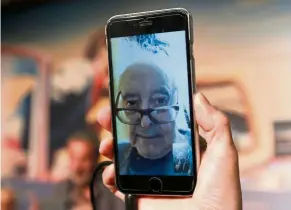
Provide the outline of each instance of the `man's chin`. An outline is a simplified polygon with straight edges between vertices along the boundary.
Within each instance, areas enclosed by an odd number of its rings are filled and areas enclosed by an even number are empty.
[[[148,159],[154,160],[159,159],[167,155],[169,153],[166,153],[163,151],[152,153],[153,152],[138,151],[139,155],[140,155],[145,158]]]
[[[155,138],[151,139],[137,138],[137,141],[133,145],[137,150],[139,154],[140,155],[145,158],[147,159],[156,160],[154,159],[159,159],[165,156],[171,151],[172,147],[172,145],[166,145],[157,144],[158,140],[161,140],[160,137],[156,139]],[[166,144],[166,142],[164,143]]]

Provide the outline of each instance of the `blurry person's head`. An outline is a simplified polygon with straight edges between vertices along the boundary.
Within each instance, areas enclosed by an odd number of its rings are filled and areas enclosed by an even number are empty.
[[[67,146],[69,158],[70,177],[73,182],[77,185],[81,187],[89,185],[92,175],[96,165],[99,154],[99,142],[96,136],[95,132],[91,132],[90,130],[85,130],[76,133],[69,138]]]
[[[135,63],[127,68],[120,77],[119,86],[118,108],[130,109],[132,110],[123,110],[118,112],[118,117],[124,123],[129,125],[130,144],[135,147],[140,155],[146,158],[153,159],[157,159],[163,157],[171,151],[173,143],[177,135],[177,127],[175,122],[179,108],[177,98],[177,89],[173,80],[162,70],[158,67],[154,65],[143,63]],[[132,111],[133,108],[136,111]]]
[[[105,30],[104,28],[100,28],[100,29],[96,31],[90,36],[85,49],[85,58],[86,58],[91,61],[93,61],[97,59],[106,57],[107,58],[106,38],[105,34]]]
[[[12,210],[16,209],[16,197],[14,191],[8,188],[2,188],[1,191],[1,209],[4,210]]]
[[[100,83],[100,87],[98,88],[102,88],[107,89],[108,81],[108,59],[106,43],[105,29],[101,28],[92,34],[89,39],[86,46],[84,55],[88,60],[92,62],[94,72],[95,72],[97,82]]]
[[[66,148],[62,148],[58,150],[57,150],[54,155],[53,160],[51,174],[51,180],[55,182],[56,182],[67,179],[69,175],[69,160],[68,151]]]

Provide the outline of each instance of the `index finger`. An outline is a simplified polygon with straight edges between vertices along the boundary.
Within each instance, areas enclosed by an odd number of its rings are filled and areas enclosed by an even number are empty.
[[[111,132],[112,131],[111,124],[111,111],[110,106],[109,106],[102,108],[99,112],[98,110],[97,116],[97,120],[100,124],[102,127]]]

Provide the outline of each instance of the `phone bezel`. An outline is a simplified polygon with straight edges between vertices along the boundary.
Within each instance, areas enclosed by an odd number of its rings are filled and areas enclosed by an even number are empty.
[[[193,106],[192,95],[195,91],[194,58],[192,54],[193,39],[192,18],[190,14],[187,10],[179,8],[174,9],[170,9],[121,15],[115,16],[109,19],[105,30],[107,41],[109,65],[109,69],[110,87],[110,97],[112,113],[114,113],[115,106],[114,89],[114,83],[112,63],[111,45],[110,38],[121,37],[143,34],[158,33],[176,31],[185,30],[186,49],[188,72],[188,83],[190,107],[190,116],[194,116],[193,111]],[[119,191],[124,193],[139,194],[173,195],[189,195],[193,194],[197,179],[197,172],[199,165],[199,148],[198,135],[195,120],[191,120],[191,136],[193,140],[192,148],[193,152],[193,162],[197,166],[193,168],[193,176],[150,176],[128,175],[119,175],[119,164],[118,155],[115,154],[116,180],[116,185]],[[156,177],[162,180],[164,190],[157,192],[150,190],[148,186],[148,182],[152,177]],[[112,129],[113,137],[115,140],[117,136],[116,129],[116,116],[112,114]],[[141,27],[132,27],[142,20],[153,21],[152,25],[149,25]],[[116,140],[114,142],[114,153],[118,154],[118,144]]]

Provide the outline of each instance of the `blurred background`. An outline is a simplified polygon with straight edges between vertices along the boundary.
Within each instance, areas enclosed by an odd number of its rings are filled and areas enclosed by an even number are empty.
[[[1,131],[1,209],[22,209],[38,210],[43,209],[90,209],[88,202],[88,187],[76,188],[73,194],[66,180],[74,180],[72,186],[86,185],[86,176],[91,173],[92,164],[104,157],[89,155],[92,148],[97,151],[99,141],[110,135],[95,121],[98,111],[109,104],[108,96],[107,55],[105,44],[104,27],[108,18],[116,14],[176,7],[183,7],[188,9],[194,17],[194,53],[196,61],[196,79],[199,90],[205,94],[214,105],[226,113],[230,118],[234,140],[239,152],[241,177],[245,210],[284,210],[291,209],[291,42],[291,2],[287,0],[251,0],[195,1],[180,0],[156,1],[89,1],[2,0],[1,5],[2,38],[1,53]],[[100,209],[120,209],[110,206],[111,202],[105,202]],[[56,189],[62,189],[63,194],[55,195]],[[82,201],[76,201],[74,197],[83,197]],[[65,187],[59,183],[66,183]]]

